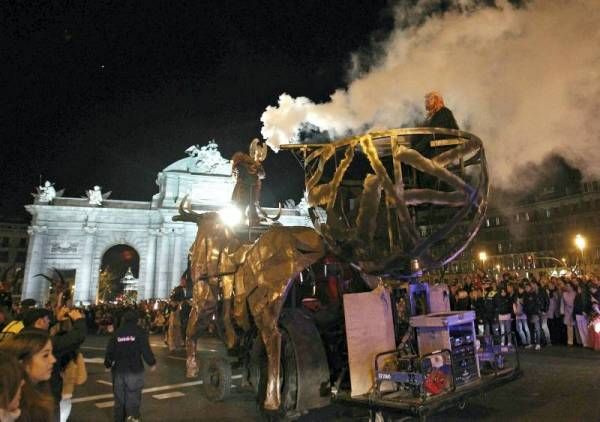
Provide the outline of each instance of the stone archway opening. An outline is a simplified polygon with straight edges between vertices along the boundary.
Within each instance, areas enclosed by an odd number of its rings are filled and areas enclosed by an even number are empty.
[[[131,285],[128,286],[126,280],[132,278],[139,279],[140,255],[133,247],[123,244],[119,244],[111,247],[103,254],[101,262],[98,289],[98,298],[101,302],[127,300],[135,301],[137,298],[137,288],[132,290]]]

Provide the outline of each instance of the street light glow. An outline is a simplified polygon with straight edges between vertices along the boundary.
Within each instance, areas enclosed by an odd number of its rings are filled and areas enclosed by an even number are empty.
[[[575,244],[576,246],[582,253],[586,246],[586,240],[581,234],[577,234],[575,237]]]
[[[481,251],[480,253],[479,251],[479,258],[484,264],[487,259],[487,253],[485,251]]]

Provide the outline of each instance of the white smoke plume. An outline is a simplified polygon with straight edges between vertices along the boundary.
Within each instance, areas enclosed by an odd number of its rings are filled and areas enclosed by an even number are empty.
[[[316,104],[304,97],[294,98],[282,93],[277,106],[268,106],[262,116],[262,135],[275,151],[281,143],[296,142],[299,129],[306,121],[336,137],[373,128],[410,126],[423,119],[423,95],[433,90],[442,91],[447,106],[453,111],[462,129],[470,131],[482,138],[486,147],[493,183],[506,186],[514,177],[515,168],[528,162],[539,163],[549,154],[560,154],[590,177],[600,177],[600,37],[600,4],[595,0],[534,0],[517,7],[503,0],[490,7],[463,0],[444,13],[430,14],[440,2],[421,0],[414,7],[398,9],[395,29],[384,45],[384,54],[364,72],[350,71],[355,76],[344,90],[336,90],[326,103]]]

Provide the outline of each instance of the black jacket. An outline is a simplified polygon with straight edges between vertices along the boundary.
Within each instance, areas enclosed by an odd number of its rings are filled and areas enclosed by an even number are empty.
[[[442,107],[429,118],[425,122],[424,126],[429,127],[438,128],[459,129],[455,119],[451,110],[445,107]]]
[[[148,337],[145,331],[137,325],[135,321],[125,323],[115,331],[107,346],[105,358],[105,366],[116,372],[127,373],[138,373],[144,370],[142,359],[150,366],[156,365],[156,361],[150,346]]]
[[[532,291],[524,294],[523,304],[524,312],[529,316],[536,315],[540,315],[541,309],[539,295]]]
[[[512,305],[513,301],[510,295],[502,296],[500,292],[494,298],[496,313],[499,315],[507,314],[511,314],[513,310]]]

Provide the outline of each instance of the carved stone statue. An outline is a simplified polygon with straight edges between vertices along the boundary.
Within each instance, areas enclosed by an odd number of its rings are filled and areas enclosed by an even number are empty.
[[[38,203],[49,204],[53,202],[56,197],[61,197],[64,191],[64,189],[57,192],[54,187],[54,183],[50,182],[51,181],[46,180],[43,186],[36,187],[36,193],[32,193],[32,195]]]
[[[53,185],[50,181],[47,180],[44,184],[44,186],[40,186],[39,188],[39,192],[38,201],[41,202],[48,203],[53,201],[56,196],[56,191]]]
[[[102,194],[101,187],[96,184],[93,188],[86,191],[86,196],[87,194],[89,205],[102,206],[103,200],[106,200],[110,195],[112,191]]]
[[[201,173],[214,174],[224,174],[229,173],[231,166],[230,161],[223,158],[218,150],[218,144],[212,139],[208,144],[201,147],[197,145],[193,145],[186,149],[186,154],[190,157],[196,159],[190,166],[190,170]]]

